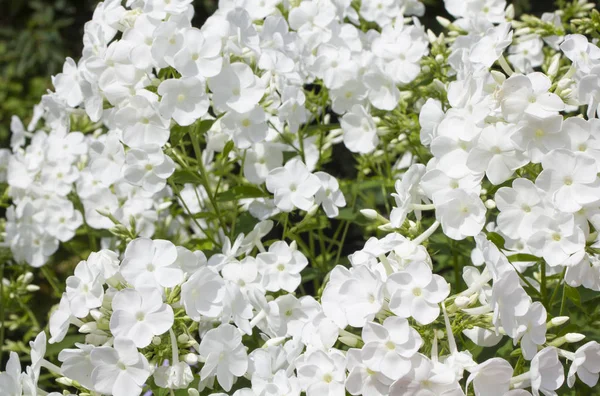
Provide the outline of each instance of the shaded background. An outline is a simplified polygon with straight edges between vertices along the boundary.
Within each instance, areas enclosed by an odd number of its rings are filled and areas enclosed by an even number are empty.
[[[83,25],[89,20],[98,1],[94,0],[0,0],[0,147],[8,147],[10,119],[12,115],[18,115],[27,124],[33,106],[38,103],[42,94],[51,87],[50,76],[59,73],[66,57],[79,58],[82,50]],[[517,0],[513,2],[518,13],[531,12],[539,15],[554,8],[553,0]],[[434,30],[440,28],[435,21],[435,15],[447,16],[443,6],[443,0],[425,0],[428,9],[422,23]],[[217,8],[218,0],[194,0],[196,12],[194,26],[201,26],[204,20]]]

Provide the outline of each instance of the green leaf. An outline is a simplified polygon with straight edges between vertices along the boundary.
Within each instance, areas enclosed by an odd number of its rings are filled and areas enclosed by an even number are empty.
[[[171,177],[171,181],[176,184],[183,184],[190,183],[198,185],[202,183],[202,180],[200,176],[197,172],[193,172],[189,170],[176,170]]]
[[[171,145],[174,147],[178,145],[187,132],[187,128],[176,125],[171,128],[170,139]]]
[[[194,134],[193,135],[192,138],[194,138],[198,139],[203,137],[210,129],[216,120],[203,120],[201,121],[196,123],[193,128],[190,128],[190,135]]]
[[[582,308],[580,295],[577,289],[573,287],[566,285],[565,284],[565,289],[566,297],[577,306],[577,307]]]
[[[341,220],[352,221],[356,219],[357,217],[357,213],[352,210],[354,209],[350,208],[345,208],[340,210],[338,216],[335,217],[336,219]]]
[[[217,195],[216,199],[220,202],[234,201],[236,200],[252,198],[268,197],[269,195],[259,188],[255,186],[251,185],[242,185],[240,186],[234,186],[231,190],[222,192]]]
[[[232,140],[231,140],[226,143],[221,155],[223,159],[227,159],[229,154],[232,150],[234,148],[234,144]]]
[[[505,249],[505,239],[499,234],[495,232],[491,232],[487,234],[487,239],[493,243],[500,249]]]
[[[193,215],[193,218],[198,219],[203,219],[216,218],[216,214],[212,212],[201,212]]]
[[[538,257],[530,254],[519,253],[521,254],[517,254],[509,256],[508,255],[509,262],[536,262],[540,260]]]

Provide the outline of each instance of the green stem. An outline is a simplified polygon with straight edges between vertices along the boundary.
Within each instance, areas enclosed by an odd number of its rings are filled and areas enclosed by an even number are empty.
[[[547,310],[548,310],[547,301],[547,286],[546,267],[545,262],[542,261],[540,265],[541,266],[540,270],[541,274],[541,293],[542,301]]]
[[[19,299],[17,299],[19,305],[27,314],[30,318],[33,323],[35,331],[39,331],[41,328],[37,319],[35,315],[31,309]]]
[[[213,207],[218,218],[219,223],[224,232],[227,231],[221,214],[220,209],[216,202],[216,199],[213,193],[204,163],[202,159],[201,152],[199,144],[197,137],[194,132],[190,134],[191,138],[193,147],[196,157],[198,165],[201,175],[202,183],[207,193],[210,202]]]
[[[58,283],[51,272],[50,271],[47,266],[41,266],[41,271],[44,276],[50,285],[56,297],[61,297],[62,293],[58,284]]]
[[[192,219],[196,225],[204,234],[215,246],[222,247],[222,245],[218,242],[202,227],[194,216],[191,212],[189,208],[181,196],[179,191],[174,183],[170,180],[168,181],[175,195],[178,197],[187,213]]]
[[[559,312],[559,316],[562,316],[563,314],[564,309],[566,301],[566,281],[563,285],[562,295],[560,308]]]
[[[550,300],[548,303],[548,308],[551,309],[552,307],[553,302],[558,293],[558,291],[560,284],[563,280],[566,272],[566,268],[564,268],[562,272],[561,276],[558,283],[554,289],[554,290],[550,298]]]
[[[2,362],[3,354],[5,327],[4,318],[5,320],[5,308],[6,302],[4,299],[4,285],[3,278],[4,274],[5,262],[0,263],[0,298],[2,301],[0,304],[0,362]]]

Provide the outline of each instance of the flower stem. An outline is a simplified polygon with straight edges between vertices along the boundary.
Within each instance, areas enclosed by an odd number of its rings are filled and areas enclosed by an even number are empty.
[[[437,229],[440,225],[439,221],[436,220],[431,226],[418,237],[413,240],[413,241],[416,245],[420,245],[421,244],[431,236]]]
[[[515,73],[514,72],[508,63],[504,55],[501,55],[499,59],[498,58],[498,62],[501,67],[508,76],[510,76]]]
[[[173,333],[172,327],[169,331],[170,338],[172,350],[172,359],[171,366],[172,366],[176,365],[179,361],[179,352],[177,343],[177,339],[174,332]]]
[[[435,209],[435,205],[433,204],[412,204],[411,206],[413,210],[420,210],[422,211],[433,210]]]

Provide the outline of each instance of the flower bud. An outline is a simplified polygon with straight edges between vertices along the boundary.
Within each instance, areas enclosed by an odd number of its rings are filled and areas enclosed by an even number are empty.
[[[89,322],[84,324],[79,328],[79,332],[84,334],[93,332],[93,331],[97,330],[98,326],[96,322]]]
[[[569,343],[575,343],[583,340],[584,338],[585,340],[585,335],[578,333],[568,333],[564,336],[565,338],[565,340]]]
[[[346,336],[340,336],[338,340],[345,345],[350,346],[348,347],[354,348],[358,346],[358,341],[359,341],[356,337]]]
[[[553,326],[559,326],[567,322],[570,318],[567,316],[559,316],[554,318],[553,318],[550,320],[550,324]]]
[[[436,19],[437,21],[442,27],[447,28],[452,24],[449,20],[443,17],[439,16],[437,16]]]
[[[376,211],[372,209],[361,209],[360,212],[362,215],[369,219],[373,220],[377,219],[378,215]]]
[[[505,15],[507,20],[511,20],[514,19],[515,13],[514,7],[513,4],[511,4],[506,8]]]
[[[30,272],[26,272],[28,273],[24,274],[22,281],[25,284],[30,284],[33,279],[33,274]]]
[[[429,29],[428,28],[427,33],[428,39],[431,44],[433,44],[437,41],[437,37],[434,33],[434,32]]]
[[[189,336],[186,334],[180,334],[177,338],[177,342],[181,344],[184,344],[188,342],[189,340]]]
[[[97,310],[93,309],[95,310],[90,310],[90,314],[95,321],[100,321],[104,316],[104,315],[101,311]]]
[[[73,380],[70,379],[66,377],[59,377],[61,378],[57,378],[56,381],[57,382],[60,384],[67,386],[73,386]]]
[[[198,390],[193,388],[189,388],[188,391],[188,396],[200,396],[200,394]]]
[[[489,200],[485,201],[485,207],[490,210],[496,208],[496,203],[491,199],[487,199]]]
[[[157,336],[156,336],[152,338],[152,344],[156,346],[160,345],[161,343],[161,338]]]
[[[184,356],[183,355],[183,359],[187,364],[191,365],[194,365],[198,363],[198,355],[197,355],[193,353],[189,353]]]
[[[35,292],[39,290],[40,288],[39,286],[35,285],[27,285],[26,288],[27,291],[30,292]]]
[[[469,305],[470,303],[470,298],[466,296],[457,296],[454,302],[458,308],[463,308]]]
[[[553,78],[557,75],[560,64],[561,55],[562,54],[558,53],[554,56],[553,55],[550,65],[548,69],[548,73],[547,73],[549,77]]]

